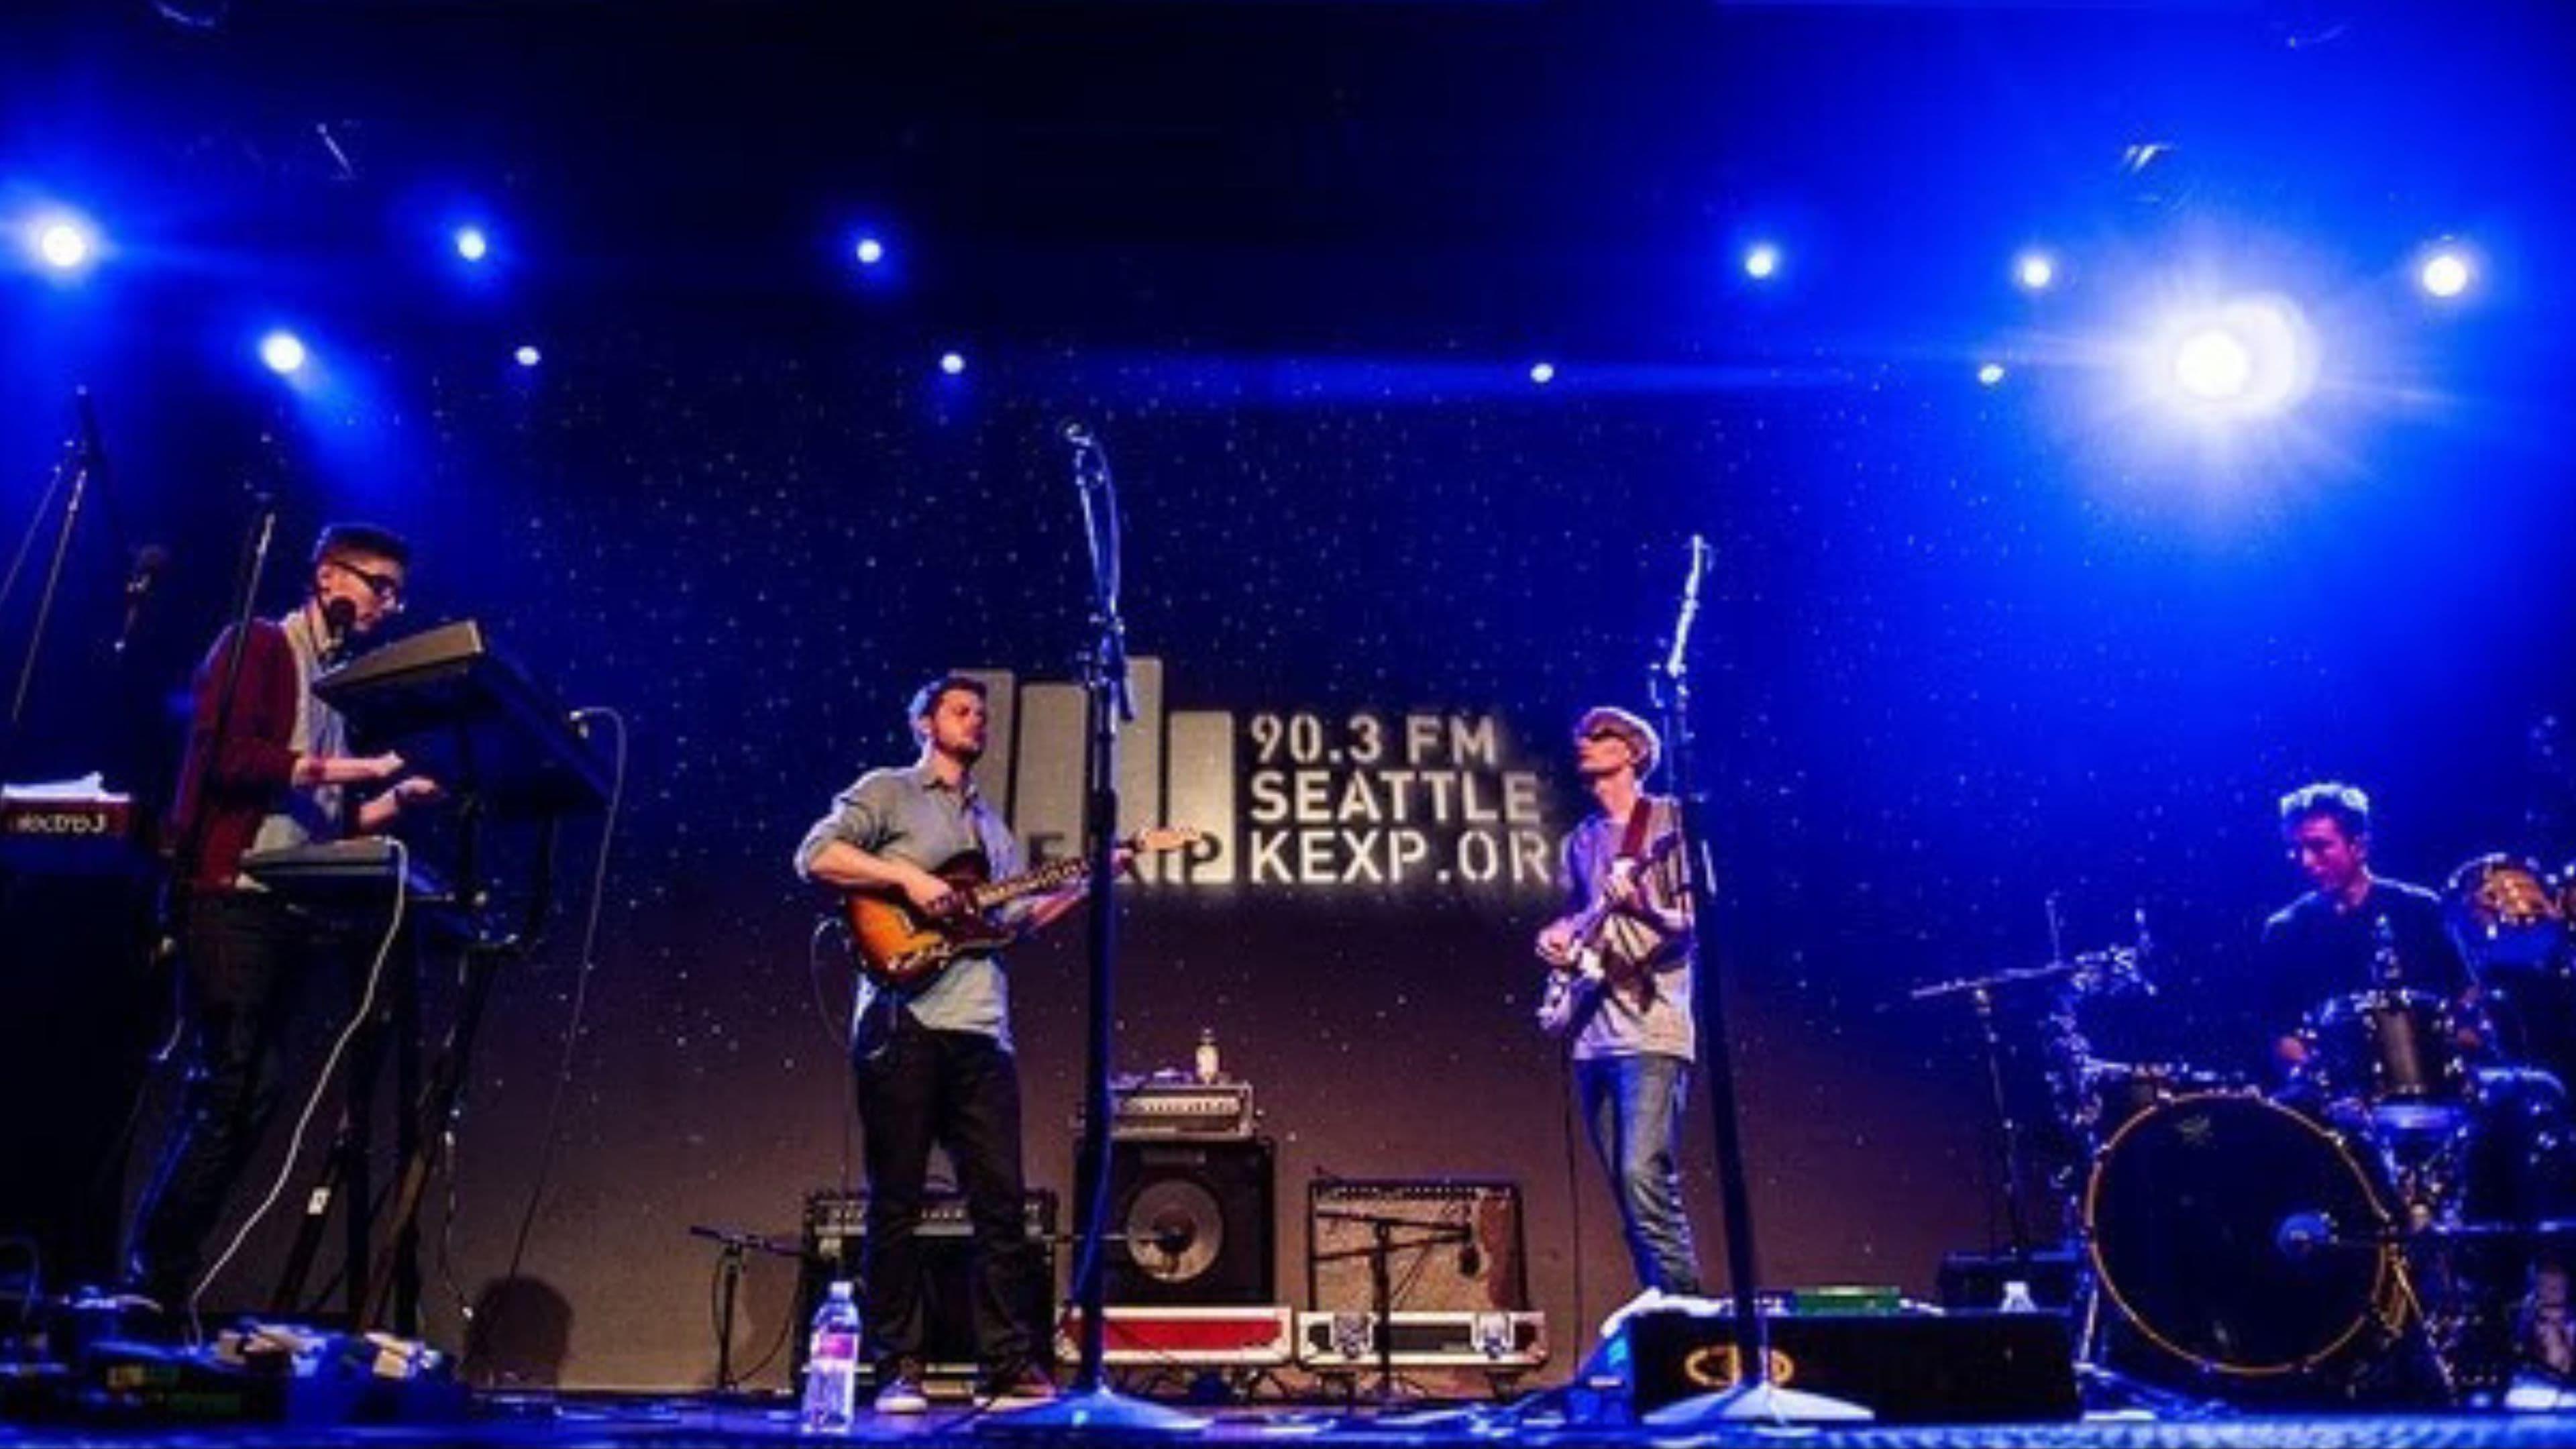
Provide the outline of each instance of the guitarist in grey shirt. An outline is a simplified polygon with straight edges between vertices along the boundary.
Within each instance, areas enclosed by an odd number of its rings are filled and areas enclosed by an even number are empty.
[[[998,1401],[1023,1403],[1050,1397],[1045,1324],[1025,1321],[1024,1304],[1050,1295],[1035,1282],[1045,1260],[1026,1234],[1019,1097],[1004,971],[996,950],[988,946],[961,951],[928,980],[904,986],[861,985],[853,1036],[853,1059],[868,1189],[864,1251],[864,1310],[870,1350],[876,1357],[879,1413],[920,1413],[928,1406],[920,1382],[926,1315],[918,1231],[931,1149],[946,1149],[967,1202],[974,1249],[970,1294],[986,1392]],[[968,851],[981,851],[995,877],[1017,872],[1020,852],[1008,827],[975,787],[971,774],[987,743],[986,688],[980,681],[952,674],[915,693],[906,716],[922,750],[914,765],[868,772],[841,794],[799,845],[795,865],[802,879],[841,890],[899,896],[925,919],[954,920],[964,905],[959,889],[933,871]],[[996,924],[1023,936],[1064,915],[1085,893],[1078,877],[1074,885],[1001,908]]]
[[[1562,846],[1570,909],[1539,932],[1536,953],[1555,971],[1541,1025],[1568,1035],[1582,1117],[1611,1182],[1639,1284],[1670,1293],[1701,1292],[1694,1242],[1677,1168],[1678,1132],[1695,1052],[1693,1013],[1693,931],[1679,842],[1677,801],[1645,794],[1640,783],[1656,765],[1661,742],[1643,718],[1604,706],[1585,712],[1575,727],[1576,765],[1599,810],[1568,834]]]

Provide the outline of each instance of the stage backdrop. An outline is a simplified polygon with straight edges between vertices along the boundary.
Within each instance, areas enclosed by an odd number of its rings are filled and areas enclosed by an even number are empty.
[[[289,540],[325,516],[368,515],[413,532],[421,549],[409,626],[472,615],[571,704],[615,707],[631,730],[628,772],[551,1165],[515,1283],[502,1279],[539,1166],[576,986],[595,823],[578,830],[547,944],[503,981],[478,1056],[452,1180],[431,1194],[432,1338],[465,1343],[460,1304],[482,1303],[485,1374],[579,1385],[682,1386],[712,1378],[711,1250],[691,1224],[792,1235],[804,1194],[853,1176],[843,960],[810,940],[820,903],[789,871],[803,829],[862,768],[908,757],[904,696],[952,666],[990,672],[1000,726],[984,779],[1038,853],[1070,848],[1086,572],[1061,418],[1084,417],[1106,441],[1123,497],[1139,710],[1122,765],[1130,818],[1207,826],[1212,846],[1125,887],[1118,1068],[1182,1067],[1209,1030],[1279,1144],[1278,1275],[1290,1302],[1303,1290],[1305,1187],[1314,1176],[1513,1178],[1525,1191],[1531,1283],[1566,1361],[1631,1282],[1599,1171],[1569,1131],[1558,1055],[1532,1028],[1531,935],[1552,910],[1553,843],[1585,806],[1566,763],[1569,722],[1594,702],[1644,708],[1648,664],[1663,657],[1693,531],[1715,546],[1693,671],[1765,1281],[1888,1284],[1927,1294],[1941,1253],[2001,1238],[1980,1064],[1963,1007],[1908,1002],[1917,983],[2047,960],[2052,895],[2072,950],[2126,942],[2147,908],[2162,993],[2092,1020],[2106,1052],[2241,1059],[2263,1038],[2230,997],[2260,916],[2294,891],[2270,819],[2276,793],[2316,774],[2361,779],[2384,801],[2383,863],[2422,879],[2483,848],[2567,850],[2531,740],[2564,682],[2530,666],[2532,640],[2566,637],[2570,599],[2520,585],[2565,567],[2566,495],[2508,439],[2383,426],[2329,488],[2288,489],[2243,509],[2086,468],[2047,407],[2007,403],[1943,367],[1677,391],[1465,390],[1396,361],[1339,366],[1314,387],[1199,356],[1092,366],[1061,347],[983,356],[964,380],[925,379],[908,359],[698,332],[602,332],[511,378],[432,347],[381,360],[364,392],[289,419]],[[144,399],[121,415],[157,518],[188,519],[163,679],[211,635],[244,503],[210,444],[258,412],[215,395],[196,429],[157,425]],[[1073,920],[1012,956],[1031,1179],[1069,1194],[1083,1008],[1082,932]],[[743,1298],[736,1362],[760,1360],[790,1327],[789,1265],[759,1258]],[[1709,1271],[1723,1275],[1705,1098],[1692,1102],[1684,1173]],[[2478,469],[2533,523],[2502,536],[2444,504],[2436,477]],[[286,1234],[270,1224],[212,1297],[263,1298]]]

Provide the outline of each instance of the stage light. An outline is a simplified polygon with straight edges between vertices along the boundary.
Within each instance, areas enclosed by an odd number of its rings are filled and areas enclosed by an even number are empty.
[[[2242,397],[2251,382],[2254,370],[2254,357],[2245,340],[2223,326],[2207,325],[2190,330],[2173,348],[2171,378],[2186,394],[2204,401],[2228,401]]]
[[[516,349],[513,355],[515,361],[521,368],[536,368],[542,360],[541,350],[533,344],[523,344]]]
[[[2474,279],[2474,271],[2468,256],[2457,248],[2443,247],[2428,254],[2419,267],[2418,282],[2424,292],[2435,298],[2446,300],[2456,298],[2466,292]]]
[[[84,218],[65,212],[55,212],[38,218],[28,229],[29,246],[36,260],[57,274],[68,275],[82,271],[97,257],[98,239],[95,230]]]
[[[875,236],[862,236],[856,242],[853,250],[856,261],[863,266],[875,266],[884,260],[886,252],[883,243]]]
[[[486,259],[490,250],[489,236],[480,227],[468,225],[457,229],[452,240],[457,256],[470,263],[479,263]]]
[[[1767,280],[1777,273],[1782,259],[1778,248],[1770,242],[1756,243],[1746,251],[1743,260],[1743,268],[1747,275],[1756,280]]]
[[[1976,378],[1981,385],[1989,388],[1999,385],[2006,377],[2007,371],[2003,365],[1993,362],[1983,363],[1977,370]]]
[[[949,351],[941,356],[938,364],[941,371],[948,376],[958,376],[966,370],[966,359],[959,352]]]
[[[2150,387],[2170,402],[2204,418],[2243,419],[2282,413],[2304,398],[2315,380],[2317,356],[2313,337],[2298,309],[2282,297],[2243,297],[2218,306],[2177,315],[2161,329],[2146,356]]]
[[[2040,251],[2026,251],[2015,260],[2014,274],[2016,281],[2025,291],[2036,292],[2047,290],[2053,285],[2056,275],[2054,259],[2047,253]]]
[[[280,330],[271,332],[262,338],[258,347],[259,357],[264,365],[279,376],[290,376],[300,371],[308,361],[307,348],[293,332]]]
[[[1552,382],[1556,375],[1556,369],[1552,363],[1543,360],[1531,364],[1528,374],[1532,383],[1543,386]]]

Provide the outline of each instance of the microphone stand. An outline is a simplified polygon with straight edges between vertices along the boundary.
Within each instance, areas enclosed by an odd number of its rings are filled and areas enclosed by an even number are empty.
[[[78,428],[66,447],[4,579],[0,579],[0,606],[5,606],[33,547],[53,497],[68,475],[70,489],[34,611],[6,722],[0,726],[0,765],[4,765],[18,743],[37,665],[70,550],[94,478],[107,473],[88,390],[82,386],[73,393]]]
[[[1722,1203],[1737,1366],[1736,1381],[1728,1388],[1678,1401],[1651,1412],[1646,1420],[1658,1429],[1698,1429],[1731,1422],[1851,1422],[1874,1418],[1865,1407],[1783,1386],[1771,1380],[1769,1339],[1760,1303],[1747,1166],[1743,1152],[1736,1082],[1716,948],[1718,912],[1711,838],[1693,768],[1687,661],[1690,633],[1698,612],[1700,586],[1712,552],[1703,537],[1692,536],[1691,564],[1669,654],[1649,671],[1649,687],[1663,722],[1663,741],[1687,850],[1685,871],[1694,928],[1696,1034],[1705,1054]]]
[[[1082,507],[1093,586],[1093,640],[1077,659],[1086,690],[1087,724],[1084,769],[1084,837],[1092,893],[1088,914],[1089,974],[1084,1126],[1078,1179],[1092,1185],[1078,1212],[1079,1248],[1073,1292],[1079,1319],[1080,1362],[1073,1388],[1049,1402],[998,1414],[986,1421],[987,1429],[1006,1432],[1172,1435],[1202,1431],[1206,1423],[1190,1415],[1119,1394],[1105,1381],[1104,1260],[1101,1252],[1109,1199],[1112,1098],[1109,1078],[1115,1027],[1113,1000],[1116,943],[1115,856],[1119,803],[1116,780],[1117,727],[1135,717],[1128,689],[1124,625],[1119,606],[1121,556],[1118,508],[1108,460],[1096,437],[1076,422],[1060,431],[1074,452],[1073,473]]]

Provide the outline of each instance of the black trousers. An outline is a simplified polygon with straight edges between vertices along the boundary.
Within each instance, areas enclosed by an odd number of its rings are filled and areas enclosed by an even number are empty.
[[[1037,1361],[1037,1335],[1047,1327],[1022,1319],[1045,1258],[1026,1232],[1019,1090],[1015,1059],[991,1038],[972,1032],[933,1031],[897,1008],[864,1024],[853,1054],[868,1194],[863,1255],[864,1312],[871,1350],[880,1366],[923,1357],[927,1316],[919,1225],[932,1147],[946,1150],[967,1203],[973,1250],[969,1289],[978,1356],[987,1372],[1003,1374]]]
[[[279,1103],[281,1044],[328,948],[309,922],[272,897],[245,891],[198,892],[188,903],[182,933],[183,1005],[187,1071],[177,1112],[138,1208],[129,1251],[129,1273],[147,1291],[173,1307],[185,1301],[201,1268],[203,1253],[241,1173],[257,1149]]]

